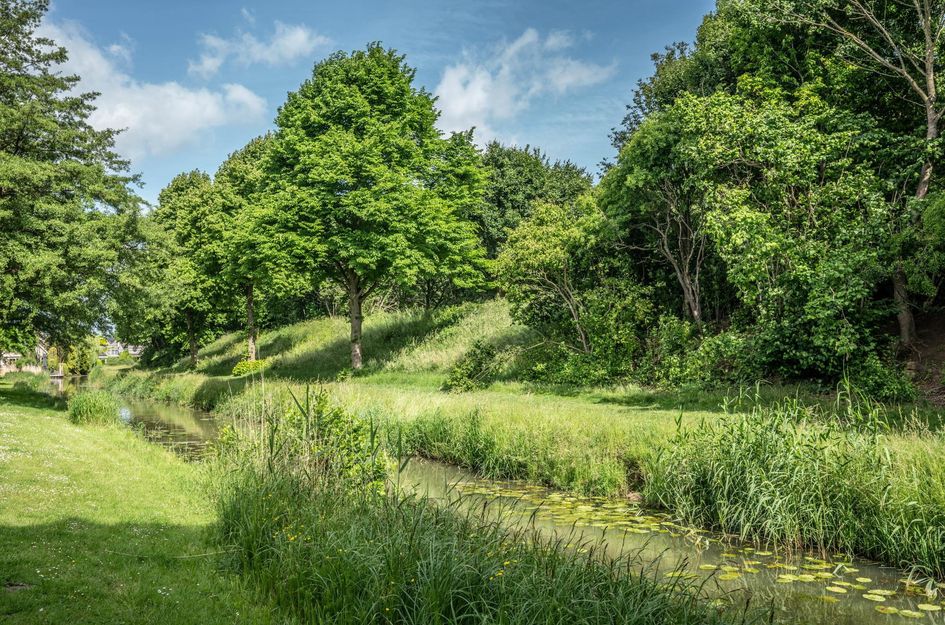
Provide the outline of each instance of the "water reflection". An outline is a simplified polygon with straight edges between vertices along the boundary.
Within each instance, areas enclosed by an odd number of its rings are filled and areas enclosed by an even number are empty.
[[[208,447],[218,434],[218,423],[210,414],[170,404],[146,401],[123,401],[120,413],[123,421],[140,430],[147,439],[162,445],[190,459],[196,459],[205,454]]]
[[[169,403],[119,398],[121,403],[120,414],[122,421],[141,432],[146,439],[166,447],[189,459],[198,459],[204,455],[212,441],[216,439],[219,431],[218,423],[210,413],[196,410]],[[87,385],[86,377],[68,376],[60,378],[52,378],[53,387],[60,396],[67,398]]]

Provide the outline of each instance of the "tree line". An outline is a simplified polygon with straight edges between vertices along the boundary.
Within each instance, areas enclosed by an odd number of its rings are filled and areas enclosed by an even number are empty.
[[[904,397],[914,392],[908,374],[921,370],[919,330],[938,312],[945,254],[945,217],[938,178],[942,108],[938,88],[945,2],[876,0],[719,0],[691,44],[675,43],[654,56],[654,73],[636,86],[624,120],[611,136],[616,156],[603,164],[598,180],[569,161],[551,162],[539,149],[475,144],[474,129],[446,136],[437,130],[436,98],[418,85],[405,57],[379,44],[325,58],[279,109],[273,130],[228,157],[213,176],[199,171],[181,173],[161,192],[155,209],[141,212],[126,165],[111,151],[114,133],[94,131],[85,123],[95,98],[72,95],[78,79],[54,73],[66,52],[33,35],[45,3],[4,0],[1,21],[4,35],[2,107],[0,210],[6,278],[0,282],[0,308],[6,345],[27,341],[38,332],[66,343],[101,323],[113,324],[123,339],[147,344],[150,361],[196,360],[198,349],[221,333],[243,327],[248,361],[257,359],[257,329],[326,314],[346,314],[350,322],[351,367],[363,366],[362,324],[366,311],[383,307],[437,307],[499,294],[508,299],[515,319],[533,330],[541,343],[529,353],[528,374],[545,381],[585,383],[629,379],[658,384],[724,384],[774,378],[832,383],[846,375],[874,395]]]

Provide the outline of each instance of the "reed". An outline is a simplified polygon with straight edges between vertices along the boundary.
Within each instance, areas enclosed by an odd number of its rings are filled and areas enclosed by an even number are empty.
[[[105,424],[118,422],[120,406],[115,398],[111,393],[101,390],[85,390],[77,393],[68,401],[68,419],[75,424]]]
[[[920,571],[935,578],[945,578],[945,464],[945,441],[942,434],[920,429],[907,434],[890,435],[888,421],[877,406],[852,402],[830,419],[794,401],[771,407],[759,407],[750,412],[682,429],[645,465],[647,502],[670,509],[689,523],[756,541],[853,554]]]
[[[591,548],[585,555],[567,548],[565,540],[542,536],[527,529],[508,530],[496,519],[459,504],[439,505],[420,497],[403,495],[396,487],[378,482],[378,467],[386,465],[396,481],[397,467],[384,462],[374,428],[319,399],[294,401],[294,413],[287,414],[263,402],[263,412],[243,417],[244,430],[232,433],[222,446],[213,483],[220,519],[218,541],[230,554],[230,565],[244,575],[260,592],[302,622],[361,623],[575,623],[685,624],[733,622],[747,618],[745,614],[722,614],[701,600],[700,593],[680,579],[662,587],[630,556],[609,560]]]

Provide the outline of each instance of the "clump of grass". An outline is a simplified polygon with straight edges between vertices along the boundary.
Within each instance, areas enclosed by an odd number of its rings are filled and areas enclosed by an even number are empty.
[[[265,595],[301,622],[364,623],[602,623],[658,624],[721,623],[724,619],[680,579],[666,588],[642,573],[632,557],[608,559],[592,550],[584,556],[566,548],[563,541],[526,530],[507,530],[496,518],[484,517],[458,505],[440,506],[422,498],[403,495],[396,486],[380,487],[377,468],[382,461],[374,428],[331,406],[323,396],[313,401],[293,401],[295,413],[286,414],[275,404],[258,404],[266,409],[242,419],[247,426],[228,435],[222,444],[214,481],[220,520],[218,539],[236,567]]]
[[[878,559],[890,564],[917,568],[937,578],[945,577],[945,468],[940,460],[945,447],[940,434],[915,434],[926,442],[924,447],[913,441],[905,446],[909,454],[898,453],[903,444],[903,437],[886,437],[886,422],[879,412],[855,402],[848,404],[849,412],[832,423],[799,402],[787,402],[777,407],[757,407],[749,414],[732,415],[722,420],[682,430],[647,464],[645,496],[649,503],[669,508],[690,523],[756,541],[773,542],[791,547],[814,547],[826,552],[839,551]]]
[[[71,398],[68,403],[68,419],[75,424],[105,424],[118,422],[120,407],[114,396],[107,391],[99,390],[85,390],[78,393]]]

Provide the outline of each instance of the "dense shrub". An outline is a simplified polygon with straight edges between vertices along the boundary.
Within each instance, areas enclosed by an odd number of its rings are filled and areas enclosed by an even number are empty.
[[[496,360],[498,353],[495,347],[478,340],[467,353],[451,368],[443,385],[443,390],[454,392],[464,392],[487,387],[493,381],[497,366]]]
[[[76,424],[99,423],[113,423],[119,421],[119,413],[120,407],[115,397],[107,391],[99,390],[87,390],[79,392],[68,401],[68,416],[70,421]]]
[[[707,388],[748,383],[758,380],[762,375],[761,369],[755,357],[755,349],[750,336],[742,332],[731,330],[714,333],[707,327],[701,336],[695,324],[674,316],[662,316],[646,340],[646,350],[636,377],[642,382],[663,386]]]
[[[941,435],[926,435],[926,443],[909,445],[909,458],[900,457],[887,447],[881,414],[865,405],[850,401],[846,415],[826,417],[796,401],[772,408],[756,408],[752,414],[733,415],[720,422],[680,431],[646,467],[645,497],[652,504],[664,506],[696,526],[713,529],[750,540],[844,552],[876,558],[895,565],[915,565],[938,578],[945,575],[945,473],[939,460],[943,443]]]
[[[232,375],[236,377],[240,377],[246,375],[258,373],[263,371],[272,363],[267,359],[259,359],[251,361],[245,359],[238,362],[233,368]]]

